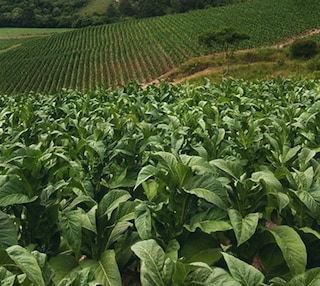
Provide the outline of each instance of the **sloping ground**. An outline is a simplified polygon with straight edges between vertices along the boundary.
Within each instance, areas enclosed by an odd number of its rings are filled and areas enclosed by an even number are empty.
[[[107,87],[115,87],[134,81],[141,83],[147,83],[153,80],[189,59],[205,53],[198,44],[198,35],[210,29],[217,29],[227,25],[236,27],[240,30],[250,35],[250,40],[238,48],[250,48],[271,45],[320,26],[320,19],[317,14],[320,9],[320,2],[308,0],[302,3],[292,0],[284,0],[280,2],[276,0],[265,1],[259,0],[253,0],[247,2],[234,5],[192,12],[188,13],[120,23],[83,29],[39,39],[28,40],[21,46],[0,55],[1,68],[0,73],[0,92],[7,93],[22,92],[26,93],[32,91],[38,92],[53,91],[68,88],[79,89],[83,91],[95,89],[102,86]]]
[[[252,69],[258,69],[254,66],[269,65],[273,65],[278,62],[277,67],[265,72],[269,73],[273,69],[274,73],[267,74],[271,77],[277,75],[288,76],[288,67],[283,64],[284,61],[291,61],[293,66],[300,66],[297,74],[294,70],[289,70],[289,74],[296,75],[301,74],[303,67],[308,65],[308,61],[304,61],[289,59],[288,52],[279,50],[289,45],[298,39],[306,38],[310,38],[320,43],[320,29],[312,29],[304,33],[292,37],[264,49],[248,49],[236,51],[234,54],[234,59],[230,64],[229,70],[235,70],[242,68],[247,70]],[[144,85],[144,87],[162,81],[170,81],[175,83],[194,82],[202,78],[216,78],[222,76],[223,67],[221,63],[225,60],[225,53],[217,53],[214,55],[207,55],[194,58],[171,70],[162,75],[158,78]],[[242,77],[246,78],[246,73],[244,72]],[[260,71],[263,75],[267,75],[262,73],[263,67]],[[312,70],[308,72],[312,75]],[[228,76],[234,76],[232,73]],[[239,57],[241,62],[239,64]]]

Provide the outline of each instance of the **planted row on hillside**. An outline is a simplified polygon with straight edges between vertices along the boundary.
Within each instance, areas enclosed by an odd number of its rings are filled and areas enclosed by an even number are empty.
[[[0,257],[0,280],[7,285],[148,285],[225,285],[226,281],[231,285],[314,285],[312,281],[320,278],[320,257],[317,252],[320,239],[319,215],[320,165],[319,157],[320,135],[320,82],[278,79],[273,81],[244,82],[232,80],[196,87],[188,85],[178,86],[163,83],[143,89],[134,84],[115,91],[98,91],[84,94],[65,90],[56,94],[40,94],[1,96],[0,101]]]
[[[206,52],[198,45],[198,36],[207,31],[218,29],[225,26],[232,26],[250,36],[250,41],[246,41],[237,48],[252,47],[273,44],[284,39],[319,26],[319,2],[309,0],[302,3],[292,0],[278,1],[274,0],[270,1],[255,0],[228,6],[150,19],[131,21],[109,25],[76,30],[70,32],[39,39],[29,40],[18,47],[0,55],[1,68],[0,73],[0,89],[3,93],[56,91],[66,87],[81,90],[93,90],[100,86],[109,87],[119,86],[134,81],[142,83],[149,82],[163,74],[186,60]]]

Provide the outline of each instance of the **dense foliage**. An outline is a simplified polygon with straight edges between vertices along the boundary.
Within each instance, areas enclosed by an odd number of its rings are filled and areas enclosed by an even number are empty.
[[[277,79],[273,81],[244,82],[233,80],[196,87],[188,85],[178,86],[162,83],[143,89],[134,84],[115,91],[99,91],[85,94],[65,90],[53,95],[32,94],[0,97],[0,252],[0,280],[5,285],[122,285],[158,285],[306,285],[316,285],[320,278],[320,256],[318,252],[320,241],[320,160],[320,81]]]
[[[319,50],[317,42],[310,39],[300,39],[293,42],[290,47],[290,55],[294,58],[302,59],[306,59],[314,57],[319,51]]]
[[[217,6],[231,4],[235,2],[240,2],[240,0],[170,0],[132,0],[108,1],[105,5],[101,5],[104,9],[99,9],[91,15],[81,13],[81,8],[91,4],[89,0],[26,0],[22,1],[18,0],[0,0],[0,27],[83,27],[91,25],[98,25],[127,19],[127,17],[134,18],[143,18],[164,15],[170,13],[179,13],[197,9],[201,9],[212,6]]]
[[[87,3],[87,0],[73,0],[69,1],[57,0],[26,0],[22,1],[18,0],[0,0],[0,27],[66,27],[75,26],[79,17],[77,11]]]
[[[82,91],[93,90],[102,86],[109,87],[116,87],[134,81],[142,83],[149,82],[189,59],[207,52],[201,48],[198,42],[198,37],[207,31],[219,30],[227,24],[249,36],[251,40],[241,42],[237,48],[258,47],[273,44],[318,26],[320,19],[318,13],[320,9],[320,1],[307,0],[302,3],[293,0],[271,1],[253,0],[247,2],[229,6],[193,11],[187,13],[125,22],[82,29],[78,29],[71,32],[34,39],[23,40],[20,45],[4,53],[0,53],[0,92],[9,94],[19,92],[53,92],[59,90],[63,87],[77,89]],[[211,50],[218,51],[222,49],[218,45]],[[0,43],[7,40],[0,39]]]

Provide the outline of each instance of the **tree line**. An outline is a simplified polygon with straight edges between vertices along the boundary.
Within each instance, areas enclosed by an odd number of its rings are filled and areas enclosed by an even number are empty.
[[[246,0],[152,0],[115,0],[108,6],[107,10],[91,15],[81,15],[78,10],[88,4],[88,0],[71,0],[67,1],[63,0],[0,0],[0,27],[83,27],[93,25],[97,25],[115,22],[135,18],[144,18],[164,15],[174,13],[182,13],[196,9],[202,9],[215,6],[227,5],[236,2],[242,2]]]

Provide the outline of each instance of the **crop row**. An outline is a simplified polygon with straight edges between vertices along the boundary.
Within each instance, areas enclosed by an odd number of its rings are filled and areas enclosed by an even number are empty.
[[[118,86],[134,81],[143,83],[151,81],[189,58],[200,55],[205,52],[198,44],[198,35],[206,31],[220,28],[224,26],[233,26],[250,35],[250,41],[246,41],[241,47],[254,47],[271,44],[319,26],[319,2],[310,0],[302,4],[298,1],[288,0],[279,2],[275,0],[270,1],[254,0],[233,5],[176,15],[124,22],[115,24],[81,29],[37,39],[30,39],[18,47],[0,55],[1,68],[0,73],[0,90],[4,93],[54,91],[63,88],[75,88],[81,90],[90,90],[103,86],[107,87]]]
[[[318,251],[320,240],[320,148],[320,81],[300,81],[280,79],[272,81],[247,82],[232,80],[195,87],[190,85],[177,86],[162,82],[143,89],[134,84],[115,90],[84,93],[63,90],[56,94],[4,95],[0,97],[0,219],[0,281],[5,285],[156,285],[245,285],[256,286],[260,285],[309,286],[320,278],[320,256]]]

